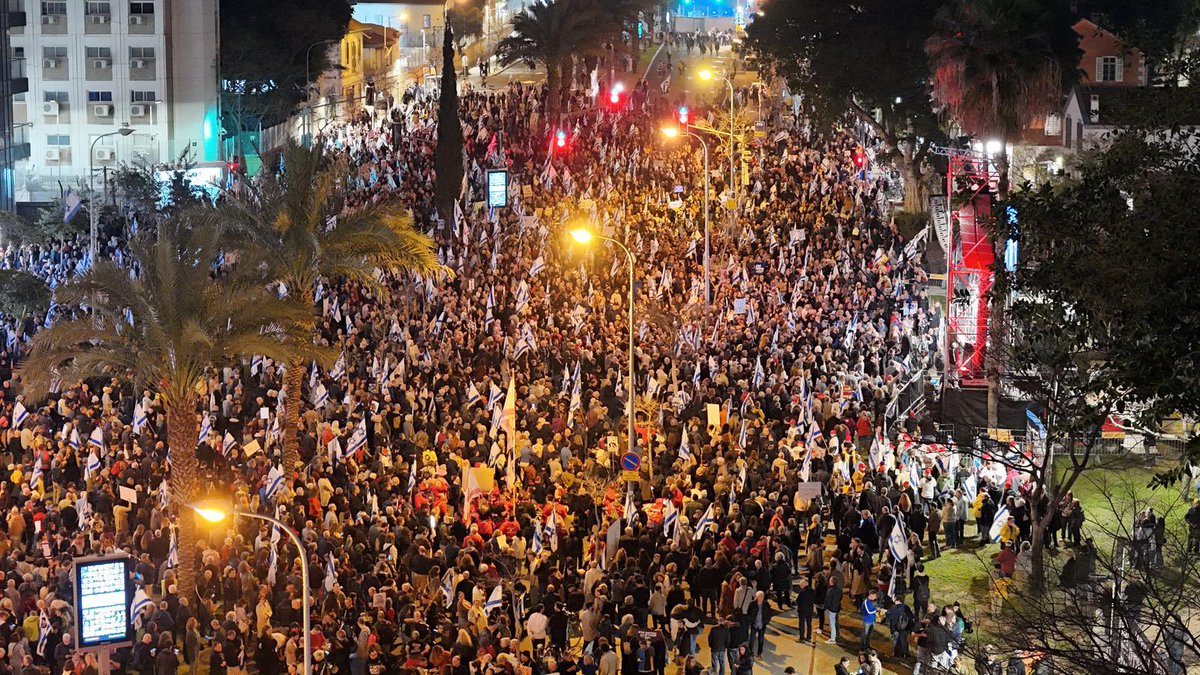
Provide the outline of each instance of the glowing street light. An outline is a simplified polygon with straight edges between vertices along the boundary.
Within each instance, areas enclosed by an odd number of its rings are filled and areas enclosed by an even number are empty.
[[[635,285],[634,272],[636,263],[633,254],[622,242],[607,236],[595,234],[587,227],[577,227],[569,230],[570,237],[578,244],[586,245],[596,240],[614,243],[625,253],[629,267],[628,300],[628,398],[627,403],[628,431],[628,453],[634,453],[635,431],[634,426],[635,404],[634,345],[634,293]],[[649,475],[652,481],[654,475],[652,446],[647,443],[647,456],[649,468]]]
[[[697,75],[701,80],[708,81],[718,78],[722,79],[728,86],[730,99],[729,112],[730,122],[729,139],[730,182],[729,187],[731,197],[734,201],[733,222],[736,223],[737,214],[736,207],[738,201],[735,190],[735,159],[734,150],[735,116],[735,96],[733,84],[728,78],[718,74],[707,68],[698,70]]]
[[[278,528],[286,534],[298,550],[302,577],[306,581],[301,585],[302,595],[303,629],[304,633],[303,648],[303,664],[302,675],[312,675],[311,605],[308,580],[309,576],[306,551],[297,533],[283,522],[271,516],[235,509],[231,501],[216,499],[208,499],[203,501],[187,504],[196,514],[209,523],[221,523],[233,515],[266,521]]]

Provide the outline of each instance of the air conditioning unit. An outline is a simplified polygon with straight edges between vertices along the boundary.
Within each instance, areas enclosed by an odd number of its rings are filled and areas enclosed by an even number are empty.
[[[147,114],[147,106],[143,105],[131,105],[130,109],[130,113],[131,117],[145,117]]]
[[[113,149],[107,148],[98,148],[96,151],[96,159],[100,161],[110,161],[114,159],[115,153]]]
[[[112,110],[112,106],[105,104],[98,104],[93,106],[93,114],[96,116],[105,117],[111,115]]]
[[[146,66],[146,61],[139,59],[131,61],[131,67],[134,69],[144,69]]]
[[[48,14],[42,16],[42,25],[57,25],[59,22],[59,15]]]
[[[59,115],[59,103],[56,101],[46,101],[42,103],[42,115],[55,116]]]
[[[131,24],[136,25],[143,25],[147,23],[147,17],[143,15],[131,15]]]
[[[106,14],[95,14],[90,17],[91,23],[96,25],[107,24],[110,20],[110,15]]]
[[[106,69],[110,67],[111,63],[109,59],[95,59],[93,62],[93,67],[96,69]]]
[[[57,148],[47,148],[45,152],[45,159],[49,161],[59,161],[61,157],[60,150]]]
[[[56,59],[48,59],[43,59],[43,68],[50,69],[56,68],[60,65]]]

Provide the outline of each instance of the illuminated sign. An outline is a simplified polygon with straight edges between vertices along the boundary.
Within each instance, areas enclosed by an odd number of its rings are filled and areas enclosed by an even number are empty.
[[[127,565],[129,559],[124,556],[107,556],[105,557],[77,558],[74,562],[75,608],[75,619],[78,647],[90,647],[128,643],[132,641],[133,633],[130,604],[132,596]]]
[[[487,174],[487,204],[488,208],[501,208],[507,206],[508,188],[507,170],[490,170]]]

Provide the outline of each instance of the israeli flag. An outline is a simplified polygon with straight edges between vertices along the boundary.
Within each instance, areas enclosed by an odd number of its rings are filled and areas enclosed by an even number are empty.
[[[909,551],[909,547],[907,541],[907,536],[904,531],[902,519],[897,518],[889,536],[889,547],[894,558],[898,561],[906,561]]]
[[[698,361],[695,367],[695,370],[693,376],[693,385],[695,389],[699,388],[701,381],[701,365],[699,361]]]
[[[485,615],[490,615],[491,612],[502,607],[503,593],[502,585],[497,585],[491,593],[485,604]]]
[[[678,458],[686,461],[691,461],[693,457],[690,448],[690,444],[686,424],[682,429],[680,445],[678,451]]]
[[[356,426],[349,440],[347,449],[348,453],[352,454],[357,452],[365,447],[367,442],[367,435],[366,422],[364,417]]]
[[[198,435],[197,446],[204,442],[212,431],[212,418],[206,411],[202,418]]]
[[[504,393],[495,383],[491,383],[487,404],[489,409],[494,408],[500,400]]]
[[[664,516],[663,525],[663,529],[664,535],[671,537],[674,530],[678,523],[678,512],[672,500],[668,499],[664,503],[663,512]]]
[[[145,426],[147,420],[145,410],[140,402],[135,405],[133,417],[133,433],[141,433],[142,428]]]
[[[964,479],[963,486],[964,493],[970,503],[973,504],[977,498],[978,492],[977,476],[972,472]]]
[[[311,392],[310,399],[314,407],[318,408],[322,408],[327,405],[329,398],[329,393],[322,383],[318,383],[316,388]]]
[[[408,491],[411,495],[417,484],[416,469],[416,463],[414,458],[414,461],[410,463],[410,469],[408,481]]]
[[[328,553],[325,568],[324,588],[326,592],[330,592],[338,581],[334,560],[332,553]]]
[[[142,618],[141,614],[144,609],[152,604],[150,599],[143,588],[139,587],[136,591],[130,605],[130,615],[132,618],[134,627],[139,630],[142,625]]]
[[[522,279],[518,288],[516,295],[516,314],[521,314],[529,304],[530,298],[530,290],[528,284]]]
[[[104,448],[103,432],[102,427],[98,426],[93,429],[89,437],[88,445],[102,452]]]
[[[38,488],[38,484],[44,475],[40,465],[40,460],[34,464],[30,477],[29,486],[31,490],[36,491]]]
[[[543,550],[542,535],[542,526],[540,522],[534,522],[534,529],[531,546],[532,553],[536,556],[540,554]]]
[[[88,521],[90,520],[92,511],[87,491],[79,492],[79,496],[75,504],[78,514],[80,531],[88,528]]]
[[[81,447],[82,443],[77,428],[73,427],[71,430],[69,445],[72,449],[78,451]]]
[[[272,466],[267,475],[267,480],[265,488],[265,494],[268,500],[273,500],[283,485],[284,481],[284,475],[281,469],[276,466]]]
[[[697,523],[695,531],[695,538],[698,540],[707,532],[709,528],[714,522],[714,507],[711,503]]]
[[[334,380],[338,380],[345,376],[346,371],[345,352],[343,351],[333,366],[329,373],[330,378]]]
[[[170,500],[168,481],[164,478],[160,483],[159,492],[160,510],[165,512],[169,506]]]
[[[546,264],[542,255],[539,255],[534,261],[530,270],[530,276],[535,277],[545,270]]]
[[[1001,529],[1006,523],[1009,516],[1009,512],[1006,505],[1003,505],[996,514],[993,523],[989,532],[989,536],[993,543],[999,543],[1001,536]]]
[[[623,517],[626,525],[632,524],[635,518],[637,512],[634,503],[633,494],[631,490],[627,492],[624,507]]]
[[[269,567],[266,579],[269,585],[274,586],[276,582],[278,563],[278,555],[277,548],[274,542],[272,542],[269,561]],[[278,527],[273,527],[273,535],[275,530],[276,532]]]
[[[765,378],[765,374],[762,362],[761,355],[758,357],[753,375],[753,384],[755,388],[761,387]]]
[[[29,416],[28,412],[24,405],[20,402],[17,402],[14,407],[13,412],[13,429],[18,429]]]
[[[178,550],[177,535],[174,527],[170,527],[170,538],[169,551],[166,564],[168,570],[179,566]]]
[[[470,382],[468,386],[467,395],[467,400],[466,402],[468,406],[473,405],[483,399],[482,398],[480,393],[473,382]]]
[[[51,631],[51,624],[48,616],[45,611],[39,611],[39,627],[38,638],[36,648],[36,654],[41,657],[45,657],[45,654],[49,635]]]
[[[808,439],[808,446],[817,443],[822,442],[824,438],[823,433],[815,420],[811,420]]]
[[[455,600],[454,581],[454,576],[453,569],[448,569],[444,575],[441,582],[441,588],[444,598],[444,604],[446,608],[450,608]]]

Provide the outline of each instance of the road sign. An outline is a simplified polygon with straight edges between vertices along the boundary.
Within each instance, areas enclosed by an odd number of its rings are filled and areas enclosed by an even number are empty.
[[[621,456],[621,468],[625,471],[635,472],[639,470],[641,462],[640,456],[632,452],[628,452]]]

